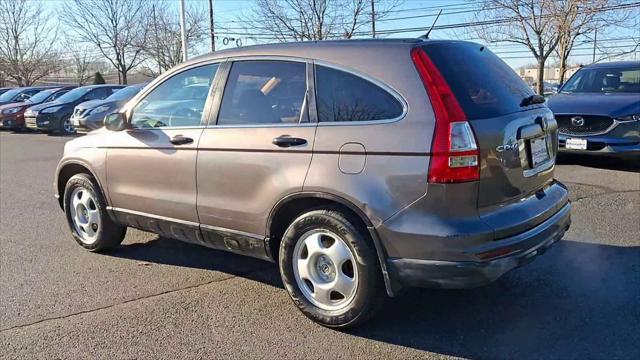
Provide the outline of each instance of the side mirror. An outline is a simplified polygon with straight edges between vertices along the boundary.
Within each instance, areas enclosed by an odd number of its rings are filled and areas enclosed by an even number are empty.
[[[126,129],[129,127],[127,121],[125,114],[121,113],[111,113],[105,117],[104,123],[106,128],[111,131],[121,131]]]

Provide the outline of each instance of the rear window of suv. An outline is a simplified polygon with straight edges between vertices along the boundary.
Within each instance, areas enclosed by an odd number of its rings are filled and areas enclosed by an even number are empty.
[[[505,63],[485,47],[478,44],[463,42],[437,42],[422,46],[426,53],[444,77],[469,120],[496,117],[526,109],[519,106],[523,99],[534,94],[533,90]]]

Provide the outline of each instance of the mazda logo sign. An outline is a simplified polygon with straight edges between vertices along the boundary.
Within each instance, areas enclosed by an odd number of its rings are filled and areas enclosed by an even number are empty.
[[[571,122],[573,126],[584,126],[585,122],[584,118],[580,116],[576,116],[571,118]]]

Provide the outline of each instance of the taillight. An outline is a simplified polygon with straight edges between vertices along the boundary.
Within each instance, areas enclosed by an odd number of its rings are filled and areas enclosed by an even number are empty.
[[[435,65],[421,48],[415,48],[410,52],[413,62],[422,80],[432,105],[436,120],[428,178],[429,182],[436,183],[453,183],[475,181],[479,179],[479,152],[475,137],[464,113],[451,89]]]

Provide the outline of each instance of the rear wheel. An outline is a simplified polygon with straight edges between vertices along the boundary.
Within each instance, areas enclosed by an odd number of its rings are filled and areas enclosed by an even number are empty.
[[[86,174],[77,174],[70,178],[66,184],[64,196],[64,210],[67,218],[68,224],[76,242],[85,248],[92,251],[101,251],[111,249],[119,245],[123,239],[126,233],[126,227],[114,223],[106,212],[106,206],[100,190],[92,177]]]
[[[345,328],[355,326],[371,317],[386,298],[377,257],[365,231],[358,226],[358,222],[343,213],[333,210],[315,210],[298,217],[288,228],[283,236],[279,255],[282,280],[296,306],[309,318],[325,326],[336,328]]]

